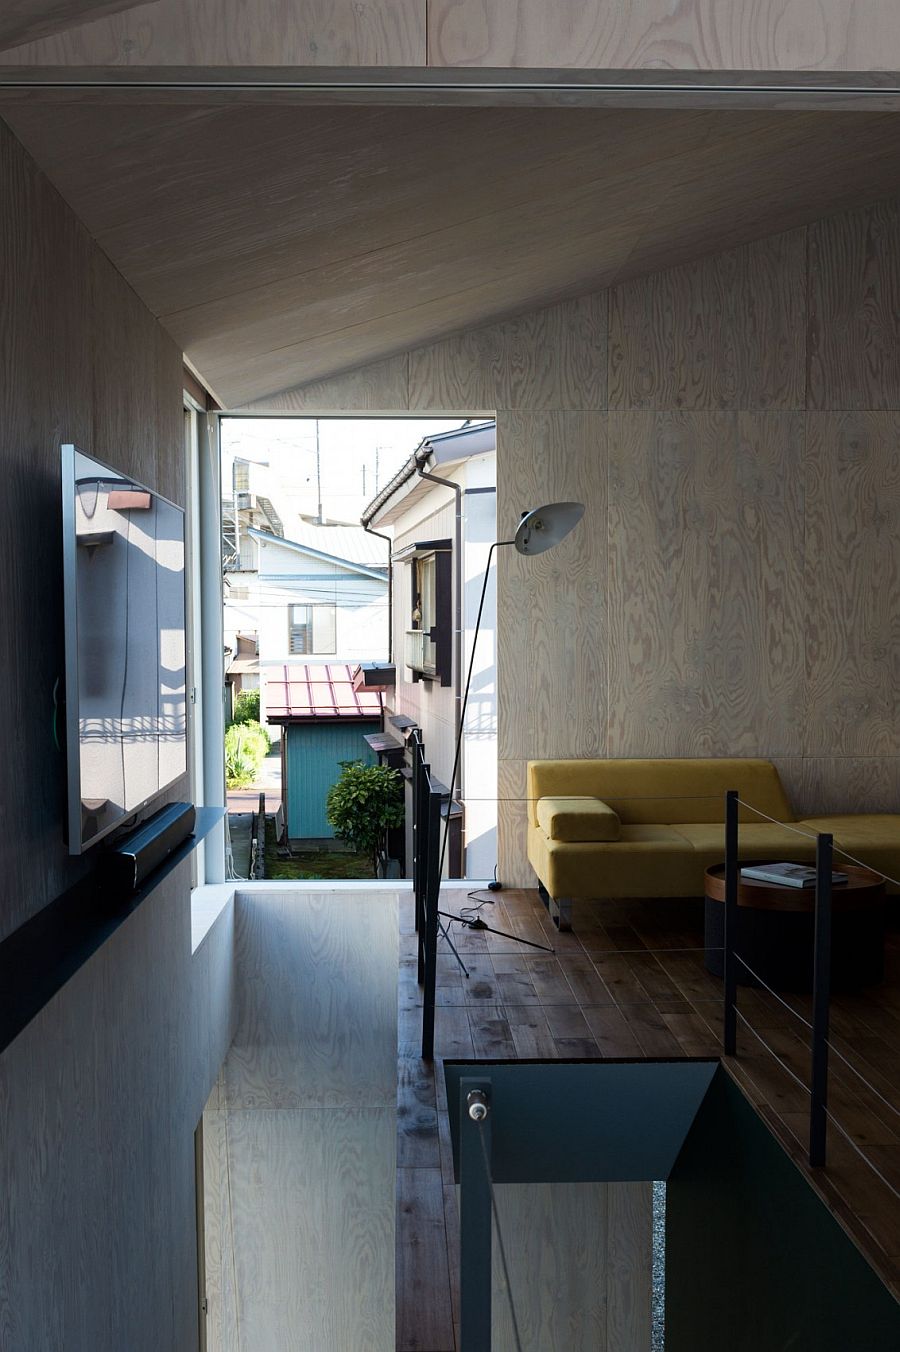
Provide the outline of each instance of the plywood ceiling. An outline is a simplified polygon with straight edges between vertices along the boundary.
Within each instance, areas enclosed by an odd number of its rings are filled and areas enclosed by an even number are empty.
[[[59,33],[71,28],[141,5],[145,0],[3,0],[0,10],[0,50]]]
[[[900,191],[900,138],[895,114],[510,108],[371,108],[296,106],[137,106],[120,104],[11,104],[3,114],[111,258],[230,407],[347,369],[492,319],[788,228],[836,210]]]

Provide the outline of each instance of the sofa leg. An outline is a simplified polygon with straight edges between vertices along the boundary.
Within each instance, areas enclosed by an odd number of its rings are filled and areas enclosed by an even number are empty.
[[[540,880],[538,880],[538,890],[540,898],[545,906],[545,907],[549,909],[549,892]]]
[[[572,905],[572,899],[565,897],[549,897],[549,911],[554,924],[561,932],[571,931]]]

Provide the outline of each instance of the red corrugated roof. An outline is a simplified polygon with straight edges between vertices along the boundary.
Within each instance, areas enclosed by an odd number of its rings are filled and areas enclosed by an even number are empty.
[[[362,689],[354,690],[349,664],[339,664],[286,666],[263,669],[266,685],[266,715],[273,720],[290,719],[369,719],[381,717],[381,691]]]

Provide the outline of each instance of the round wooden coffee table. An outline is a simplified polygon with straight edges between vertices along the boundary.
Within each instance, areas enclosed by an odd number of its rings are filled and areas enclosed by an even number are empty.
[[[812,965],[815,888],[797,888],[739,876],[736,951],[766,984],[777,990],[806,993],[812,989]],[[848,874],[848,881],[832,887],[832,989],[851,990],[883,980],[885,909],[885,889],[883,877],[862,867],[835,862],[835,870]],[[723,974],[725,867],[722,863],[705,872],[705,937],[707,970],[720,978]],[[750,985],[758,984],[739,962],[738,982]],[[764,861],[741,861],[740,867]]]

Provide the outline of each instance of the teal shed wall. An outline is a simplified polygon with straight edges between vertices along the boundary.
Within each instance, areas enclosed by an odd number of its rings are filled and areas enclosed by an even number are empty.
[[[288,834],[290,838],[333,838],[334,834],[326,819],[326,794],[340,776],[340,762],[346,760],[361,760],[367,764],[376,764],[377,758],[364,739],[363,735],[380,730],[380,722],[376,720],[345,723],[293,724],[286,727],[286,806]]]

